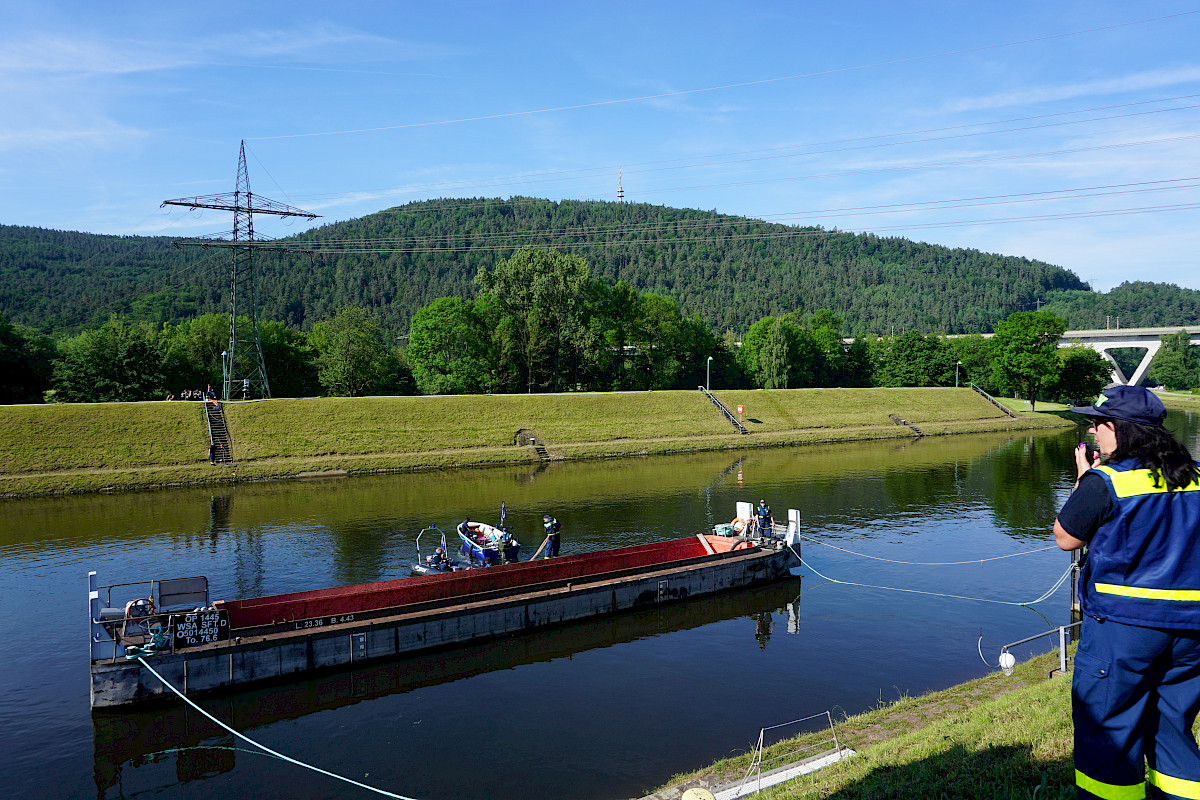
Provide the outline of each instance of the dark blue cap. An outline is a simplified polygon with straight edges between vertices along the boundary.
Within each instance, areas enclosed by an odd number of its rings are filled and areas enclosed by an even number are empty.
[[[1117,385],[1104,390],[1092,406],[1072,407],[1069,411],[1090,417],[1113,418],[1155,427],[1161,426],[1166,415],[1166,410],[1160,399],[1147,389],[1139,386]]]

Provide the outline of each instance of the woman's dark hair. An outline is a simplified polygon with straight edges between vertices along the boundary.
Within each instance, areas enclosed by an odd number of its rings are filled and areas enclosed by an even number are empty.
[[[1119,419],[1108,419],[1114,424],[1117,446],[1109,460],[1135,459],[1142,468],[1150,469],[1157,487],[1160,476],[1165,479],[1168,490],[1183,489],[1193,482],[1200,485],[1200,475],[1195,462],[1186,447],[1182,444],[1164,427],[1150,426]]]

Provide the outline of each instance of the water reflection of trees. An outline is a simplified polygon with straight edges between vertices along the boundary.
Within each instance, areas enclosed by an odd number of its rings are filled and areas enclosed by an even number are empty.
[[[1016,535],[1047,535],[1056,516],[1060,489],[1074,480],[1074,466],[1072,451],[1077,437],[1058,436],[1054,437],[1032,437],[1014,442],[990,455],[984,464],[992,476],[990,496],[993,515],[998,527]]]

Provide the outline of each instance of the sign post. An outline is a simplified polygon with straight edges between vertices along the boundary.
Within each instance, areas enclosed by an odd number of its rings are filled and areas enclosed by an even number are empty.
[[[739,417],[739,423],[742,423],[743,406],[744,405],[740,404],[737,407],[737,409]]]

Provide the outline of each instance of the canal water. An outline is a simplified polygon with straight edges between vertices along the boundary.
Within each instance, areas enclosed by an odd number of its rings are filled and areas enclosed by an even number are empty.
[[[677,774],[750,749],[762,728],[830,711],[834,718],[983,675],[995,665],[1000,646],[1068,622],[1067,585],[1033,607],[1014,605],[1041,597],[1067,570],[1069,557],[1054,548],[1049,525],[1073,482],[1071,452],[1082,431],[980,435],[504,468],[7,502],[0,504],[0,656],[1,785],[14,797],[197,798],[224,796],[335,798],[379,796],[257,752],[183,706],[92,715],[88,707],[86,574],[95,569],[102,584],[204,574],[217,600],[404,577],[418,531],[434,522],[448,530],[464,517],[496,522],[502,502],[527,554],[540,543],[540,515],[551,512],[563,522],[562,555],[691,535],[733,518],[736,501],[768,500],[778,520],[792,507],[803,511],[804,561],[796,578],[767,587],[638,612],[430,656],[395,660],[206,700],[204,708],[249,736],[300,761],[418,800],[457,798],[626,798],[640,796]],[[1200,415],[1173,412],[1169,424],[1200,452]],[[1015,651],[1019,658],[1052,649],[1049,637]]]

